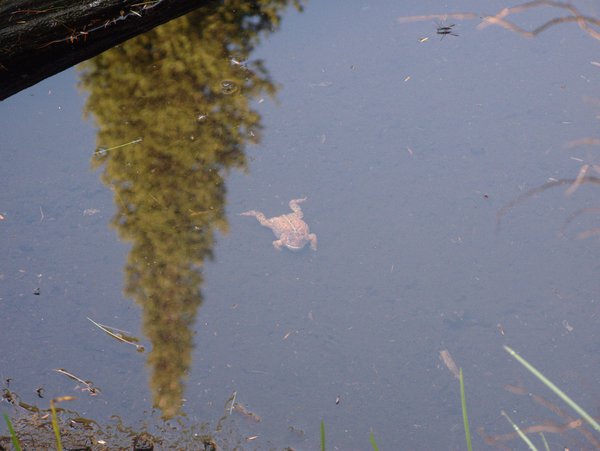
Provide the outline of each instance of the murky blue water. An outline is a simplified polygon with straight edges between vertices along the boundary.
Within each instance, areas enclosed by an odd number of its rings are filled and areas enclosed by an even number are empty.
[[[198,421],[216,424],[230,395],[262,419],[259,424],[240,415],[234,420],[242,436],[260,436],[246,445],[249,449],[318,448],[320,420],[324,420],[331,449],[368,449],[372,430],[381,449],[464,449],[458,384],[438,356],[447,349],[465,374],[471,426],[495,435],[511,432],[499,410],[504,409],[523,427],[549,420],[567,423],[527,396],[517,396],[503,389],[505,384],[518,385],[560,403],[501,348],[511,345],[595,415],[599,408],[597,323],[600,312],[598,238],[577,240],[577,233],[597,226],[598,215],[582,214],[559,233],[569,216],[581,208],[598,207],[598,186],[585,184],[567,198],[564,186],[552,188],[515,206],[496,224],[498,210],[523,192],[554,179],[574,179],[583,163],[598,163],[597,147],[565,148],[568,141],[597,136],[599,73],[596,42],[572,24],[562,24],[531,40],[497,27],[476,30],[477,21],[448,21],[459,36],[438,37],[434,20],[400,24],[397,17],[453,11],[438,1],[407,7],[394,2],[337,4],[313,2],[302,12],[286,11],[281,30],[264,38],[250,59],[262,58],[274,82],[280,86],[276,104],[263,95],[251,100],[264,125],[262,142],[247,147],[248,171],[231,171],[225,176],[228,234],[218,234],[213,259],[203,266],[202,305],[197,309],[184,394],[184,412]],[[74,382],[51,370],[62,367],[95,383],[103,392],[94,398],[80,393],[70,407],[101,421],[116,413],[134,425],[149,417],[153,401],[148,354],[113,340],[86,320],[86,316],[141,337],[149,351],[153,344],[142,324],[144,307],[123,293],[123,270],[131,247],[108,225],[116,211],[113,192],[92,169],[97,129],[93,119],[82,119],[87,93],[77,89],[78,72],[73,68],[0,103],[2,164],[0,201],[2,249],[1,283],[0,374],[28,402],[39,402],[34,390],[43,385],[47,397],[73,393]],[[320,241],[318,251],[275,251],[272,232],[238,213],[255,208],[269,217],[287,213],[289,200],[306,196],[304,218]],[[496,1],[456,4],[455,11],[497,12],[505,4]],[[531,28],[558,14],[539,9],[523,15],[521,25]],[[554,448],[586,442],[580,435],[547,434]],[[474,432],[476,449],[486,448],[484,440]]]

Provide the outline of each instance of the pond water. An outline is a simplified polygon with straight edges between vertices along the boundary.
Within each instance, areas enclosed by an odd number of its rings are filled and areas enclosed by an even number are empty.
[[[600,164],[596,146],[567,146],[581,138],[597,138],[600,78],[597,42],[572,23],[553,27],[531,40],[498,26],[478,29],[479,20],[399,21],[400,17],[461,11],[494,14],[507,5],[502,2],[418,2],[411,6],[382,2],[309,2],[302,12],[275,3],[271,7],[283,17],[279,31],[246,35],[222,25],[227,15],[194,13],[105,53],[98,59],[53,77],[0,103],[2,161],[0,303],[0,377],[24,402],[45,407],[52,396],[75,395],[68,407],[103,424],[114,414],[132,426],[180,413],[214,432],[223,415],[244,449],[318,449],[321,419],[326,427],[328,449],[368,449],[371,431],[381,449],[465,449],[458,382],[439,357],[445,349],[463,370],[475,449],[489,447],[478,428],[493,436],[512,432],[500,410],[505,410],[521,427],[570,421],[518,391],[537,394],[562,407],[561,402],[503,350],[503,344],[514,348],[595,416],[600,409],[598,320],[600,316],[599,242],[597,236],[578,240],[578,234],[598,226],[597,212],[579,210],[598,208],[598,186],[585,182],[570,196],[564,195],[570,183],[551,187],[509,208],[497,224],[502,207],[529,190],[556,180],[574,180],[584,164]],[[241,212],[258,209],[270,217],[289,213],[288,201],[304,197],[304,219],[318,238],[318,250],[274,250],[272,232]],[[564,10],[537,8],[509,17],[528,30],[568,13]],[[595,446],[579,432],[546,433],[552,448]],[[146,351],[107,335],[86,318],[139,337]],[[53,370],[62,368],[101,389],[95,397],[84,386]],[[583,2],[579,6],[588,15],[600,17],[599,6]],[[454,35],[437,35],[437,26],[450,26]],[[501,442],[510,447],[525,448],[518,438]],[[13,414],[16,408],[2,401],[1,410]],[[234,394],[238,412],[229,409]]]

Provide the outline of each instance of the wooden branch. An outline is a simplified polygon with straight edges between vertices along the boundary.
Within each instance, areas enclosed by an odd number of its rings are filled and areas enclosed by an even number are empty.
[[[209,0],[1,0],[0,5],[0,101],[46,78],[170,20],[212,2]]]

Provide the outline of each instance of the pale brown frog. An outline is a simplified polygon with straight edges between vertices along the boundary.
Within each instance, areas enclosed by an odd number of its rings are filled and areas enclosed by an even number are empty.
[[[240,214],[246,216],[255,216],[261,225],[270,228],[278,239],[273,241],[273,245],[278,251],[284,246],[292,250],[300,250],[309,242],[313,250],[317,250],[317,236],[313,233],[309,233],[309,227],[303,219],[303,213],[299,205],[307,199],[303,198],[301,199],[294,199],[289,202],[289,206],[293,213],[290,213],[267,219],[263,213],[255,210],[248,211]]]

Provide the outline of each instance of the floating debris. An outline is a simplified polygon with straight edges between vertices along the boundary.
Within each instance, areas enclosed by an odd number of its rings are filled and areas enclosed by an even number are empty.
[[[443,350],[439,352],[441,360],[447,368],[453,375],[456,379],[460,379],[460,372],[454,360],[450,354],[448,350]]]
[[[261,417],[254,413],[248,410],[245,406],[241,404],[236,402],[237,403],[233,403],[233,410],[236,412],[241,414],[246,417],[255,422],[261,422]]]
[[[315,83],[310,83],[309,86],[313,88],[318,87],[329,87],[333,85],[333,81],[321,81],[323,82]]]
[[[226,95],[230,95],[236,93],[239,89],[238,85],[232,80],[223,80],[221,83],[221,92]]]
[[[100,391],[99,389],[93,386],[93,382],[84,380],[76,376],[72,373],[62,368],[53,370],[62,374],[79,383],[83,385],[83,387],[77,387],[84,391],[88,391],[92,395],[97,395]],[[64,397],[64,400],[70,400],[68,398],[72,399],[72,397]]]
[[[121,342],[129,344],[136,347],[136,352],[144,352],[145,350],[144,346],[137,343],[140,341],[139,338],[128,335],[125,335],[130,333],[129,332],[108,326],[100,324],[91,319],[92,318],[87,317],[88,320],[107,334],[112,337]]]
[[[229,415],[231,415],[234,407],[235,401],[237,395],[237,391],[234,391],[232,396],[226,401],[226,406],[228,402],[231,402],[229,409]]]
[[[584,164],[580,169],[577,176],[575,180],[569,187],[565,192],[565,195],[568,196],[572,195],[584,182],[590,168],[590,164]]]
[[[100,213],[100,210],[98,209],[92,208],[88,208],[83,211],[83,216],[92,216],[98,213]]]
[[[105,148],[99,147],[94,151],[95,155],[102,155],[112,150],[113,150],[127,146],[141,142],[142,142],[142,138],[139,138],[132,141],[109,148]]]

